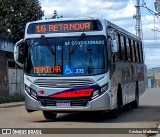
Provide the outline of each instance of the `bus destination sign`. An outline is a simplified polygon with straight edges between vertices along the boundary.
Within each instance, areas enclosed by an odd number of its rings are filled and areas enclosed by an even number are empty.
[[[88,20],[90,21],[84,20],[86,21],[68,21],[52,22],[35,23],[29,25],[28,28],[27,33],[30,34],[35,34],[52,33],[59,33],[74,32],[91,31],[98,31],[102,30],[102,26],[100,22],[95,20]]]

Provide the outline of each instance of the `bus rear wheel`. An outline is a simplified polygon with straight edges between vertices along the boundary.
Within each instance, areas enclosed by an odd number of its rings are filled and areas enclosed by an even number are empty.
[[[139,106],[139,95],[138,86],[136,86],[135,99],[132,103],[131,101],[131,107],[134,108],[138,108]]]
[[[55,120],[57,115],[58,114],[51,111],[43,111],[43,116],[44,116],[46,120]]]

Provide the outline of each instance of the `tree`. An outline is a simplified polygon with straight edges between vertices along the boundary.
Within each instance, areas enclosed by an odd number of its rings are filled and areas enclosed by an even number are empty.
[[[27,22],[34,21],[41,19],[44,14],[44,13],[41,9],[41,8],[40,4],[38,0],[0,0],[0,36],[6,38],[10,38],[15,42],[16,42],[22,38],[23,38],[25,29],[25,26]]]
[[[58,10],[54,10],[53,16],[50,18],[45,18],[46,20],[51,19],[63,18],[62,14],[61,16],[58,16],[57,11]]]
[[[54,16],[53,14],[52,19],[61,18],[64,16],[58,16],[57,11],[58,10],[54,10]]]

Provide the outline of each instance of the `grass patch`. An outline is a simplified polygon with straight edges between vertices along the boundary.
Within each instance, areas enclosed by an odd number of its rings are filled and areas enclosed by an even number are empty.
[[[0,104],[4,103],[15,102],[19,102],[24,101],[24,96],[17,93],[12,94],[14,95],[0,95]]]

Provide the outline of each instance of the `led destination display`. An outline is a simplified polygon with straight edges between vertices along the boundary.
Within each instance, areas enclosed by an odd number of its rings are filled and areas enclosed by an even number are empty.
[[[51,22],[35,23],[29,25],[28,28],[27,33],[30,34],[35,34],[52,33],[58,33],[73,32],[90,31],[101,31],[102,29],[102,25],[99,21],[93,20],[86,21],[88,20],[82,21],[83,20],[79,21],[69,21]]]

